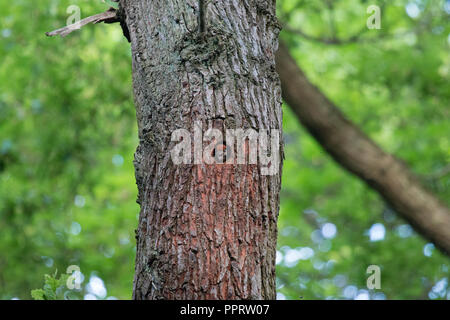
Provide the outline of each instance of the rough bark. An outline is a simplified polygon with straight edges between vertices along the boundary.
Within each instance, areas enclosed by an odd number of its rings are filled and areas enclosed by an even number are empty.
[[[363,180],[376,191],[405,219],[421,234],[431,241],[445,253],[450,255],[450,210],[432,194],[426,190],[401,161],[381,149],[341,113],[335,105],[331,102],[313,85],[309,81],[289,53],[288,48],[282,43],[276,57],[278,71],[282,85],[283,98],[292,109],[301,122],[329,154],[343,167]]]
[[[205,27],[202,31],[198,0],[121,0],[131,41],[134,91],[140,142],[135,155],[136,178],[141,208],[138,227],[136,231],[137,247],[133,299],[275,299],[275,261],[281,161],[276,175],[266,176],[261,174],[259,165],[205,164],[174,165],[170,152],[176,143],[171,141],[171,133],[178,129],[186,129],[192,133],[196,121],[202,122],[203,132],[212,127],[220,129],[251,128],[260,131],[268,129],[281,129],[281,90],[275,68],[275,57],[279,28],[275,14],[275,0],[211,1],[205,7]],[[280,159],[283,150],[279,147]]]

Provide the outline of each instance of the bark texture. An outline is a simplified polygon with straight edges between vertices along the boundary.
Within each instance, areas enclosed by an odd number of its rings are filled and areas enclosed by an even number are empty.
[[[199,10],[200,0],[121,0],[131,40],[134,90],[140,142],[135,155],[136,177],[141,207],[138,228],[136,232],[137,244],[133,299],[275,299],[275,254],[279,205],[280,175],[262,176],[258,165],[201,164],[175,165],[172,161],[170,152],[176,143],[171,141],[171,133],[177,129],[186,129],[193,134],[195,121],[202,122],[203,131],[211,127],[219,129],[252,128],[256,130],[281,129],[282,124],[280,84],[275,69],[275,53],[277,49],[279,28],[275,14],[275,0],[220,0],[206,2],[203,14]],[[277,171],[281,172],[281,162]],[[280,146],[280,159],[283,152]]]
[[[277,62],[277,68],[282,84],[283,98],[292,109],[301,122],[331,156],[346,169],[362,179],[377,192],[405,219],[420,233],[431,241],[445,253],[450,256],[450,210],[433,195],[425,189],[404,164],[393,156],[383,151],[340,112],[338,108],[331,102],[313,85],[309,82],[305,75],[300,69],[284,44],[281,44],[276,58]]]

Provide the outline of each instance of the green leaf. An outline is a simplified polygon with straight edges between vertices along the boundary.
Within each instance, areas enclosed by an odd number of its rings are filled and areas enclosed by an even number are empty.
[[[34,300],[45,300],[45,294],[44,290],[40,289],[36,289],[31,291],[31,295]]]
[[[56,293],[51,286],[52,285],[47,284],[45,286],[44,284],[45,299],[48,300],[57,300]]]
[[[63,299],[61,296],[68,277],[68,275],[61,275],[59,279],[57,277],[57,269],[53,275],[47,275],[49,274],[44,275],[44,284],[43,289],[38,289],[30,291],[33,299],[40,300],[54,300]]]

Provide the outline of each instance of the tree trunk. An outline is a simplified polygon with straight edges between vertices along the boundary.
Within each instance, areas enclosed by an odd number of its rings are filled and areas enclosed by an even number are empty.
[[[381,149],[341,113],[337,107],[330,101],[314,86],[310,83],[283,43],[277,53],[277,70],[281,78],[284,101],[290,106],[301,122],[329,154],[343,167],[363,180],[383,197],[391,207],[410,223],[418,232],[431,241],[444,253],[450,256],[450,210],[433,195],[425,189],[402,162]]]
[[[275,261],[279,196],[283,151],[280,143],[270,149],[281,161],[269,162],[266,167],[275,167],[275,174],[263,173],[261,162],[243,164],[197,163],[198,158],[180,165],[175,164],[171,152],[180,140],[172,141],[172,134],[179,129],[186,129],[193,140],[194,155],[198,150],[198,141],[202,141],[195,129],[201,127],[204,135],[208,128],[218,129],[225,135],[227,129],[252,129],[259,133],[281,130],[282,124],[280,83],[275,70],[275,55],[278,45],[277,37],[280,29],[275,16],[275,0],[218,1],[188,0],[121,0],[131,40],[134,92],[140,142],[135,155],[136,178],[141,208],[138,227],[136,231],[137,247],[133,299],[275,299]],[[227,138],[225,145],[217,146],[228,153],[239,152],[239,143]],[[242,146],[244,155],[252,155],[252,145],[249,138]],[[212,141],[205,139],[200,147],[207,145]]]

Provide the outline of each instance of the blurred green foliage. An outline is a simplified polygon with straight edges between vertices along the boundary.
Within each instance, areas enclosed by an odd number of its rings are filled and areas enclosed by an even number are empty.
[[[30,289],[42,287],[42,276],[77,264],[81,269],[82,290],[70,292],[70,298],[131,298],[135,250],[134,232],[139,211],[132,159],[137,143],[137,130],[132,96],[130,48],[118,25],[89,26],[64,38],[46,38],[44,33],[62,26],[69,15],[65,10],[71,5],[80,5],[82,18],[103,11],[108,6],[100,1],[55,0],[35,1],[17,0],[0,4],[0,299],[31,299]],[[410,0],[384,1],[342,0],[328,1],[306,0],[278,0],[278,13],[282,22],[316,37],[345,39],[360,33],[361,41],[334,47],[284,31],[281,35],[306,73],[345,113],[386,150],[404,159],[428,187],[446,203],[450,204],[450,177],[447,170],[450,163],[450,89],[449,21],[450,0]],[[413,298],[450,299],[450,289],[448,284],[450,261],[418,235],[363,183],[340,168],[300,126],[297,119],[285,105],[284,115],[286,158],[284,167],[277,260],[279,298],[295,299],[354,298],[388,299]],[[383,7],[382,30],[366,30],[367,8],[372,3]],[[366,290],[367,267],[373,264],[381,266],[381,290]],[[61,278],[47,276],[43,291],[34,291],[35,298],[44,297],[45,289],[67,298],[67,292],[61,292]]]

